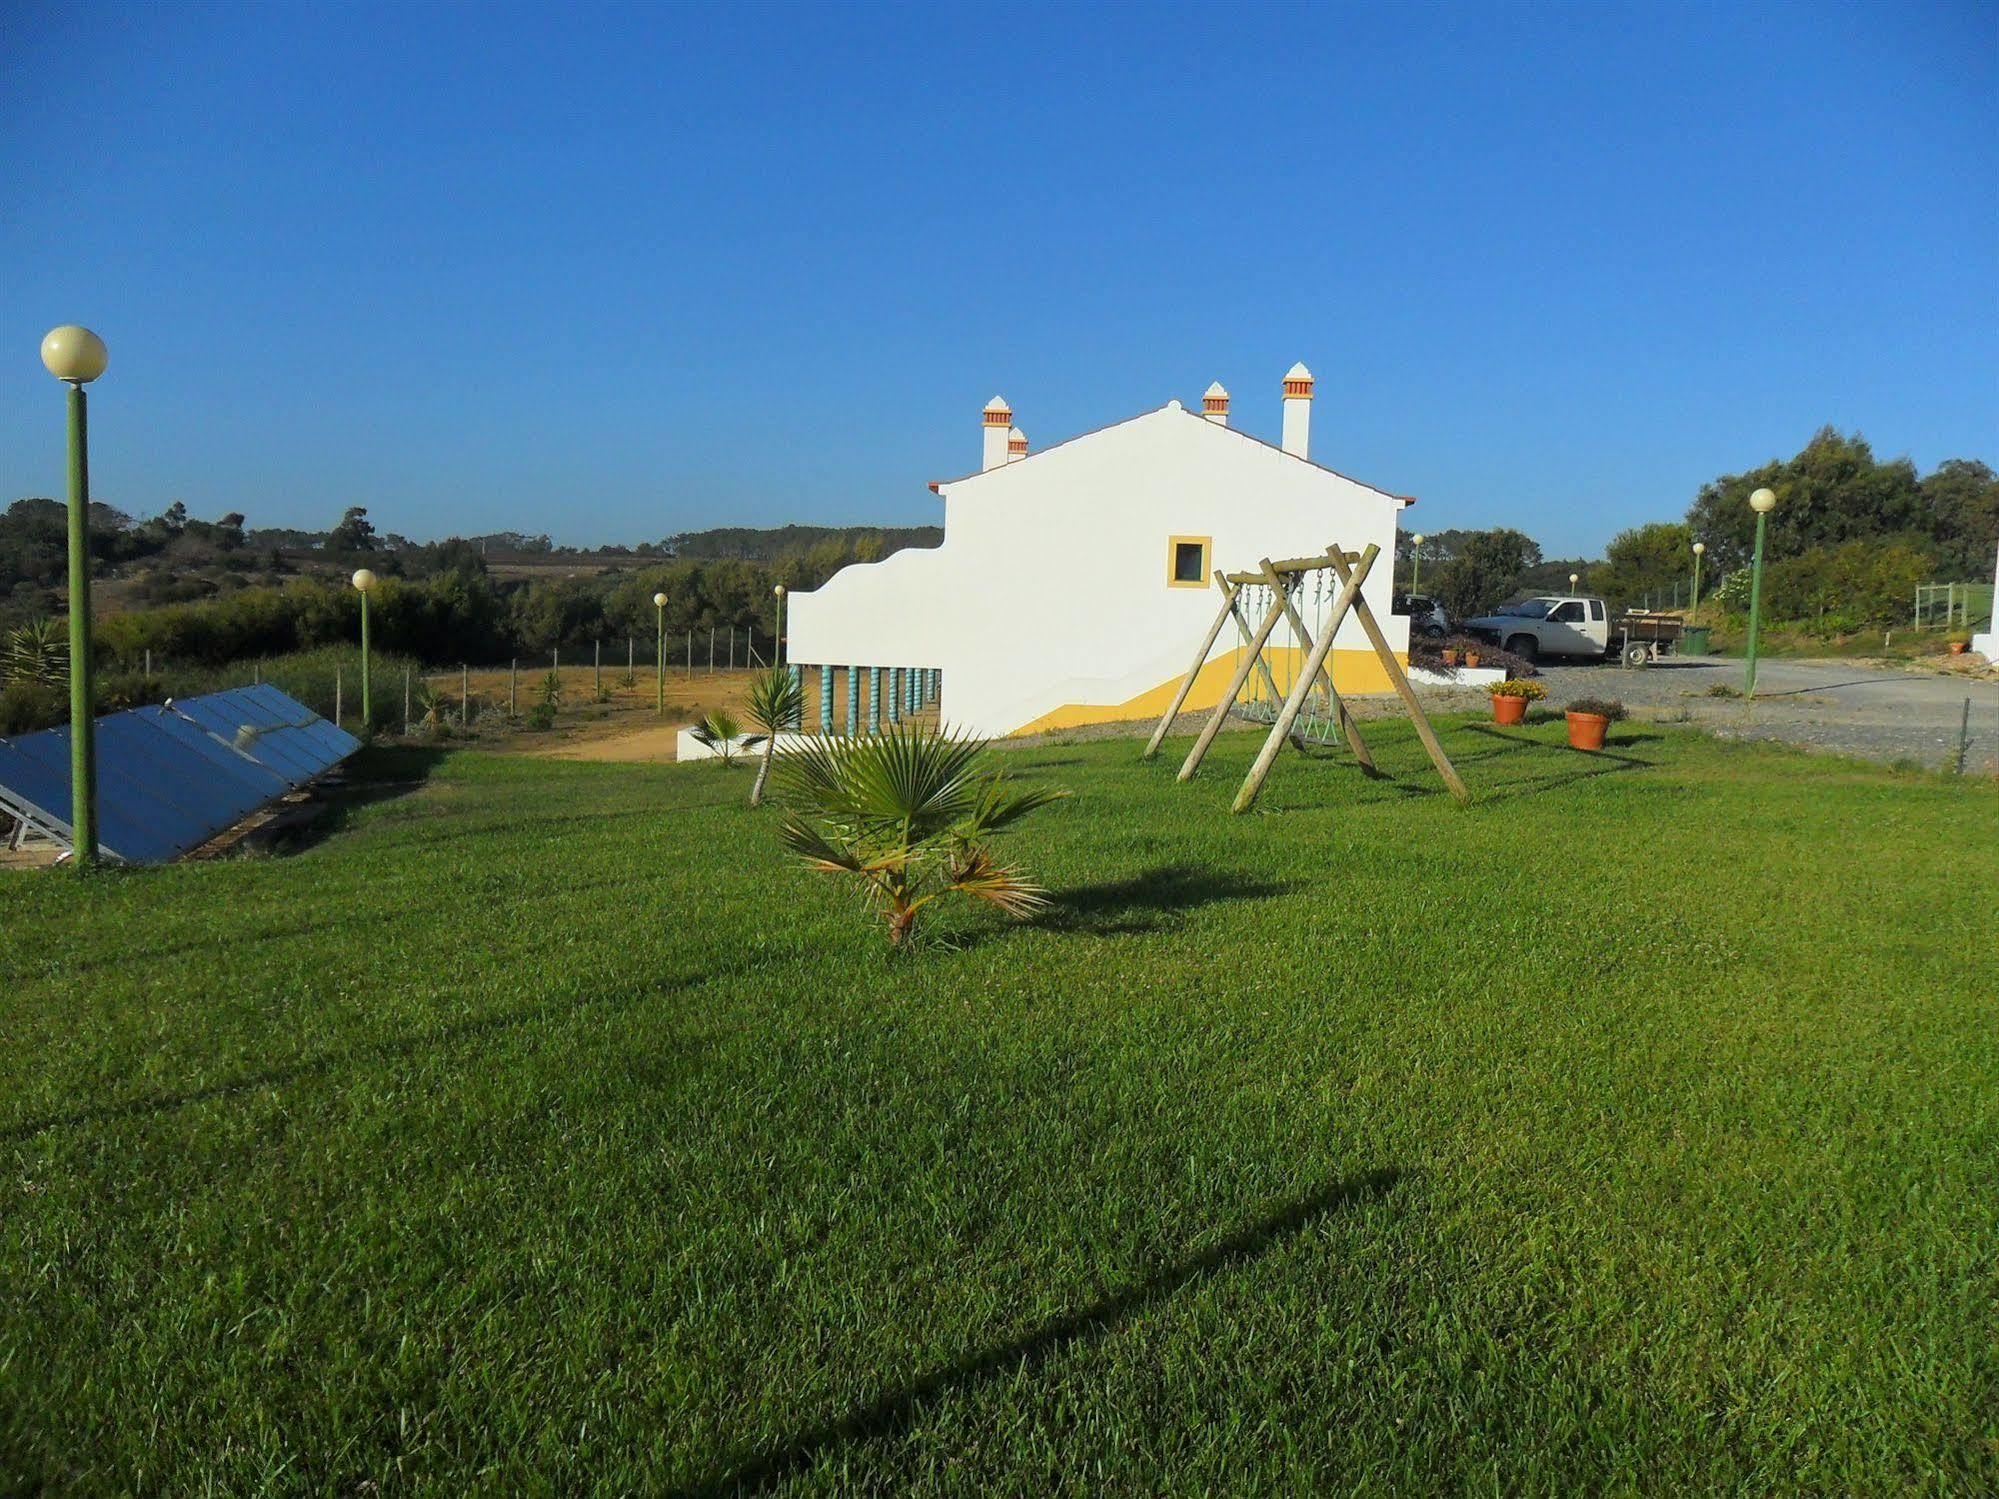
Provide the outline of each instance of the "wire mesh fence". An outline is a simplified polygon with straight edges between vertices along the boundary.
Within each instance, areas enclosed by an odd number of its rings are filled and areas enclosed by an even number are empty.
[[[1916,628],[1956,628],[1970,630],[1991,624],[1993,616],[1994,588],[1991,584],[1956,582],[1918,585],[1915,589],[1913,623]]]

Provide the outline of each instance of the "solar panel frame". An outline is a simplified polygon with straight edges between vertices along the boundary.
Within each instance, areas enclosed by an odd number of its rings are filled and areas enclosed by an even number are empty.
[[[18,741],[0,739],[0,805],[67,841],[73,831],[70,820],[71,790],[67,772],[57,775],[18,748]]]
[[[199,848],[253,812],[305,784],[359,748],[361,742],[274,688],[240,689],[99,717],[96,728],[99,848],[106,856],[137,865],[167,862]],[[0,805],[65,842],[70,839],[70,730],[65,726],[0,741]],[[253,729],[245,745],[235,743],[240,729]]]

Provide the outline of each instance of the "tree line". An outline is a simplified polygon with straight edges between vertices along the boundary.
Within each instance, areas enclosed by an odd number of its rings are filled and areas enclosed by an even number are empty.
[[[1949,459],[1922,476],[1908,458],[1878,460],[1865,438],[1825,427],[1794,456],[1703,484],[1682,521],[1648,523],[1616,534],[1601,559],[1544,559],[1536,542],[1517,530],[1447,531],[1426,538],[1419,551],[1423,591],[1434,593],[1453,618],[1473,617],[1524,593],[1567,591],[1569,573],[1581,574],[1583,589],[1622,607],[1688,593],[1695,540],[1705,544],[1703,592],[1723,608],[1744,608],[1756,519],[1747,499],[1757,488],[1768,487],[1778,496],[1766,537],[1765,604],[1770,616],[1834,634],[1907,620],[1917,584],[1932,581],[1981,581],[1989,575],[1999,543],[1999,474],[1981,460]]]

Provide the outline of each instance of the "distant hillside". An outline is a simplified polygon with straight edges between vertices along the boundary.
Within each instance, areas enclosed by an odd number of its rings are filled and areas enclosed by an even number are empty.
[[[686,559],[736,559],[754,561],[776,561],[805,554],[828,544],[851,555],[866,557],[869,542],[878,546],[878,557],[906,548],[928,548],[940,545],[944,534],[940,526],[894,527],[790,525],[774,528],[722,527],[670,536],[666,543],[675,556]]]

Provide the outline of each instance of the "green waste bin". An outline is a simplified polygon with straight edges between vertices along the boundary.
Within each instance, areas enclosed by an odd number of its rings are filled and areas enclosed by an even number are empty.
[[[1694,655],[1706,655],[1709,651],[1710,626],[1688,626],[1683,629],[1681,637],[1681,649],[1683,653]]]

